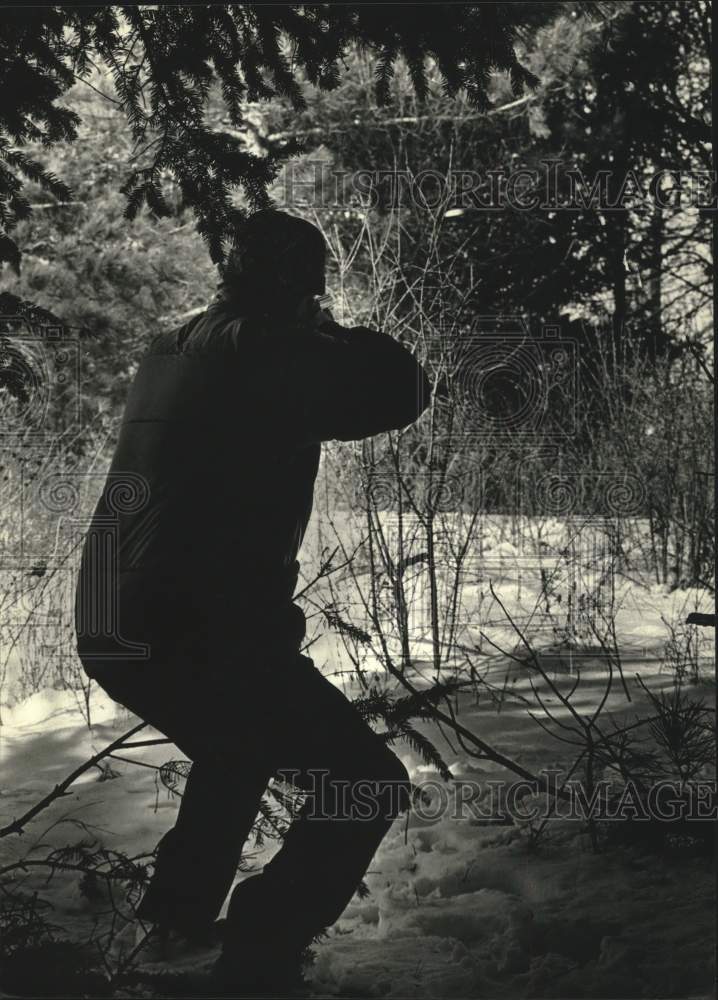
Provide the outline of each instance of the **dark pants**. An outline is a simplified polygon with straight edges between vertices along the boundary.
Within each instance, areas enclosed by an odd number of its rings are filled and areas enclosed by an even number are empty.
[[[154,876],[140,907],[140,916],[187,928],[215,919],[235,877],[241,853],[257,817],[261,798],[272,776],[285,771],[309,794],[277,853],[259,875],[252,875],[235,888],[227,915],[231,947],[251,955],[279,947],[295,954],[341,915],[358,886],[392,820],[410,804],[407,771],[385,742],[371,730],[345,696],[320,673],[310,658],[293,651],[267,653],[260,650],[217,655],[215,646],[212,663],[202,662],[199,649],[153,650],[151,661],[140,663],[92,663],[89,671],[110,696],[166,734],[193,763],[175,825],[159,843]]]

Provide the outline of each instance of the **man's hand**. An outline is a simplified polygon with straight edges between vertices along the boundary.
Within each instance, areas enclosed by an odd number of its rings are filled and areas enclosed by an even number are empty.
[[[298,321],[308,328],[318,330],[327,323],[334,322],[331,312],[327,309],[323,309],[315,296],[307,296],[301,300],[296,313]]]
[[[330,310],[320,308],[316,316],[315,322],[315,326],[320,327],[325,324],[335,322]]]

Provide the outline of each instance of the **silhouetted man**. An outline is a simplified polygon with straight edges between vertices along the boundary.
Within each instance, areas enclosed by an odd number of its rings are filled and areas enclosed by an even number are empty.
[[[320,310],[315,298],[324,292],[325,243],[317,227],[287,214],[270,210],[251,215],[238,233],[217,298],[208,309],[178,329],[156,337],[141,362],[131,388],[112,465],[85,544],[76,603],[78,651],[86,670],[111,696],[167,735],[193,763],[174,828],[159,842],[153,879],[138,911],[142,919],[192,935],[211,927],[229,890],[266,786],[280,769],[312,791],[279,851],[262,872],[241,882],[232,893],[216,980],[230,989],[280,989],[294,981],[303,949],[346,907],[392,821],[409,803],[409,778],[401,763],[346,699],[299,650],[306,630],[302,611],[292,600],[298,577],[297,554],[309,519],[322,441],[358,439],[407,425],[418,417],[430,395],[426,376],[411,354],[388,335],[361,327],[345,329]],[[362,811],[357,816],[352,793],[362,783]]]

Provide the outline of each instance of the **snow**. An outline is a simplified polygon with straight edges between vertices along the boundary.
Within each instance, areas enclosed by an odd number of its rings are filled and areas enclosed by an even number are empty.
[[[311,978],[315,995],[419,998],[620,997],[692,997],[707,994],[713,979],[714,881],[708,859],[688,850],[660,859],[641,846],[617,846],[596,855],[578,822],[552,820],[537,845],[532,845],[525,823],[458,810],[456,785],[448,785],[406,745],[394,747],[416,783],[427,783],[445,808],[398,818],[367,873],[368,897],[355,898],[317,950]],[[93,839],[131,856],[148,853],[174,821],[179,801],[158,781],[156,769],[113,760],[110,773],[93,767],[61,798],[29,824],[23,836],[0,839],[0,864],[46,856],[52,848]],[[95,689],[90,700],[91,729],[84,720],[82,697],[71,691],[43,688],[24,700],[3,704],[0,750],[3,778],[0,815],[3,824],[26,810],[74,768],[138,721]],[[645,697],[632,679],[637,672],[654,691],[671,686],[672,675],[663,662],[668,623],[680,623],[690,610],[709,610],[705,593],[617,580],[616,625],[624,667],[632,686],[631,704],[616,683],[606,706],[618,722],[645,710]],[[483,649],[483,677],[512,692],[498,712],[488,699],[460,701],[460,721],[484,740],[531,770],[566,766],[572,751],[532,723],[515,693],[531,694],[528,676],[495,649]],[[70,938],[108,940],[107,897],[87,898],[77,872],[59,872],[48,884],[46,869],[30,869],[16,876],[14,887],[38,892],[53,904],[52,921]],[[432,724],[416,724],[439,747],[455,778],[478,783],[477,800],[483,801],[491,782],[508,778],[505,771],[485,760],[477,761]],[[346,680],[351,664],[338,637],[328,629],[310,649],[316,664],[350,695],[359,693]],[[576,705],[580,712],[594,706],[603,690],[606,663],[589,646],[568,665],[582,671]],[[215,953],[189,951],[160,954],[148,947],[139,963],[151,970],[205,967]],[[496,645],[511,651],[517,639],[493,605],[475,631],[489,631]],[[531,608],[531,587],[524,581],[523,594],[514,577],[503,581],[501,599],[513,615]],[[175,747],[164,745],[120,752],[122,756],[157,765],[183,756]],[[544,632],[543,665],[558,678],[567,675],[566,652]],[[692,690],[712,701],[711,635],[701,636],[703,680]],[[136,940],[129,907],[121,904],[113,955]],[[432,670],[418,661],[412,681],[429,684]],[[277,848],[270,842],[251,859],[260,867]],[[513,558],[506,540],[500,542],[502,559]],[[380,669],[370,655],[365,668]],[[159,735],[148,729],[142,739]]]
[[[636,849],[622,849],[596,856],[576,826],[559,820],[538,849],[530,851],[520,828],[454,818],[450,807],[438,819],[399,818],[383,843],[368,873],[369,897],[355,897],[324,943],[318,945],[312,980],[316,994],[383,997],[690,996],[709,982],[715,888],[705,860],[688,855],[665,865]],[[173,822],[177,806],[150,769],[112,761],[115,779],[100,781],[99,771],[90,772],[29,827],[24,837],[2,840],[2,861],[46,855],[49,846],[68,844],[92,831],[105,845],[133,855],[148,851]],[[128,728],[133,721],[123,710],[110,720],[111,707],[99,695],[91,707],[98,721],[89,733],[68,693],[46,692],[34,697],[32,706],[18,706],[2,733],[3,817],[17,815],[94,750]],[[47,887],[44,872],[21,880],[54,902],[53,921],[71,936],[90,935],[95,916],[107,908],[80,895],[78,875],[59,873]],[[531,734],[515,715],[467,710],[464,721],[522,761],[546,760],[547,738]],[[458,756],[451,762],[454,775],[481,781],[499,775],[491,766]],[[207,959],[207,955],[177,954],[164,959],[146,955],[145,969],[190,967]],[[399,752],[416,782],[438,778],[409,751]],[[180,755],[173,747],[144,748],[141,760],[158,763]],[[254,861],[268,860],[272,845]],[[72,827],[74,820],[86,825],[82,832]]]

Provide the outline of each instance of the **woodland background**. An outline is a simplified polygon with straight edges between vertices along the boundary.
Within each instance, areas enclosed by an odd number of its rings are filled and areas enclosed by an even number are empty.
[[[714,663],[707,631],[685,621],[714,602],[712,259],[710,203],[710,5],[702,2],[635,3],[502,5],[520,25],[489,53],[482,87],[451,87],[449,23],[433,57],[419,17],[414,43],[383,48],[349,38],[333,75],[311,47],[275,37],[290,69],[270,93],[257,86],[238,96],[223,78],[205,78],[201,49],[177,88],[186,128],[168,132],[159,84],[137,91],[148,49],[131,45],[154,27],[150,9],[131,8],[124,34],[124,75],[88,43],[59,104],[78,117],[74,140],[56,120],[51,143],[11,123],[0,136],[5,264],[0,279],[0,401],[3,423],[0,594],[0,738],[4,760],[2,989],[32,996],[59,984],[66,995],[161,995],[179,962],[122,943],[152,862],[152,847],[176,807],[187,765],[170,746],[137,744],[129,720],[94,692],[73,653],[72,592],[81,531],[100,490],[130,380],[152,335],[183,323],[210,303],[232,221],[265,198],[320,225],[329,246],[328,303],[338,321],[384,329],[418,352],[436,389],[430,408],[414,428],[359,444],[326,444],[312,524],[303,550],[302,599],[310,619],[310,653],[404,758],[418,787],[428,779],[452,791],[460,777],[530,780],[536,801],[559,802],[566,782],[579,777],[588,796],[608,777],[615,796],[671,780],[683,802],[714,777]],[[316,956],[319,995],[690,996],[712,982],[712,823],[530,822],[500,797],[485,822],[413,819],[378,856],[379,871]],[[565,191],[571,169],[591,181],[607,170],[607,193],[617,198],[630,174],[633,193],[618,210],[550,205],[485,211],[455,197],[452,181],[465,170],[484,179],[528,170],[515,189],[527,202],[547,163],[555,164],[556,191]],[[270,790],[244,865],[275,849],[293,807],[291,789]],[[12,31],[3,44],[6,85],[19,72]],[[386,175],[404,178],[401,204],[391,203]],[[166,50],[187,43],[181,15]],[[659,206],[649,181],[669,178]],[[367,200],[367,177],[385,176]]]

